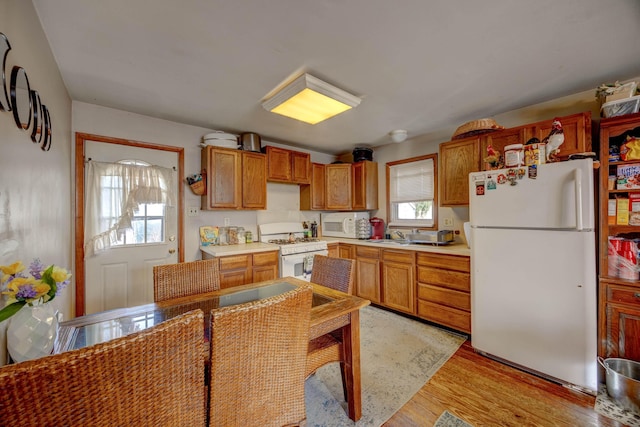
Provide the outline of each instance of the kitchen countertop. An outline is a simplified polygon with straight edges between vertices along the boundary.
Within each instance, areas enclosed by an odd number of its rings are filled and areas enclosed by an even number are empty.
[[[375,247],[386,249],[409,250],[420,252],[426,252],[465,256],[470,256],[470,250],[465,243],[454,243],[442,246],[419,244],[400,244],[393,242],[377,242],[365,240],[342,238],[335,238],[325,237],[320,239],[329,243],[344,243]],[[259,252],[278,251],[280,246],[276,244],[255,242],[250,244],[200,246],[200,250],[210,256],[215,257],[246,254]]]
[[[367,240],[340,238],[333,238],[325,237],[321,239],[329,243],[334,242],[361,245],[386,249],[410,250],[418,252],[426,252],[446,254],[451,255],[470,256],[470,250],[465,243],[453,243],[446,245],[415,244],[400,244],[393,241],[385,241],[379,242]]]
[[[199,246],[202,252],[214,257],[246,254],[250,253],[274,251],[279,251],[279,245],[268,243],[254,242],[254,243],[231,245],[221,245]]]

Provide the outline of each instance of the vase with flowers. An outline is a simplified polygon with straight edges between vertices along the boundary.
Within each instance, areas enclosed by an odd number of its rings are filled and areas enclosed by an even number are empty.
[[[20,261],[7,266],[0,266],[1,277],[0,282],[0,288],[6,300],[5,305],[0,311],[0,322],[11,318],[7,331],[7,345],[9,353],[14,361],[19,362],[45,356],[52,352],[56,337],[58,324],[56,313],[50,302],[70,283],[71,274],[65,269],[54,265],[44,266],[39,259],[34,259],[28,268]]]

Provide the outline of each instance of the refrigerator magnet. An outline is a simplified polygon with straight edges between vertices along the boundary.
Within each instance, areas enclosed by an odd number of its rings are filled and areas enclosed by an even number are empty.
[[[496,188],[496,183],[495,179],[491,176],[488,176],[486,187],[487,190],[495,190]]]
[[[518,179],[522,179],[525,175],[525,169],[523,168],[519,168],[517,171],[517,177]]]
[[[537,165],[533,164],[535,165],[529,165],[528,168],[528,178],[531,179],[535,179],[537,176]]]
[[[476,190],[476,194],[477,196],[481,196],[485,194],[485,182],[483,181],[476,181],[475,184]]]
[[[500,184],[505,184],[507,180],[506,175],[505,175],[501,173],[501,174],[498,175],[497,179],[497,183]]]

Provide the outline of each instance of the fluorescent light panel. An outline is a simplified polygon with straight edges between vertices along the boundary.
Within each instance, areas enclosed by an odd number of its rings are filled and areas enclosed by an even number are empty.
[[[359,105],[361,99],[323,81],[315,77],[305,73],[286,86],[262,104],[266,110],[311,124],[316,124]]]

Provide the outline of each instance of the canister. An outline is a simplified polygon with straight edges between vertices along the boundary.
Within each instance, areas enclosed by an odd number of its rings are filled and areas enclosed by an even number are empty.
[[[523,144],[513,144],[504,147],[504,159],[505,167],[518,167],[524,165],[523,152]]]
[[[545,143],[534,143],[532,144],[528,144],[524,146],[524,162],[525,166],[544,164],[546,159]]]

